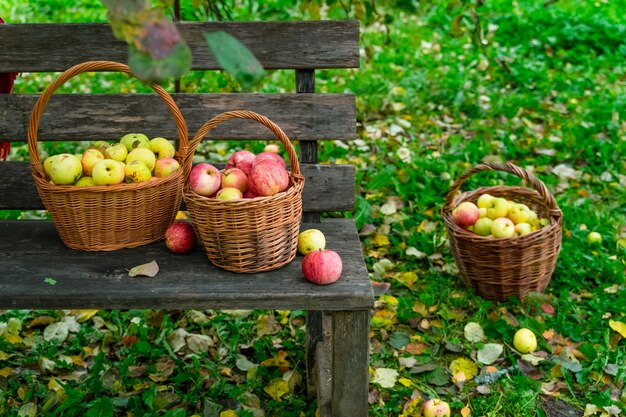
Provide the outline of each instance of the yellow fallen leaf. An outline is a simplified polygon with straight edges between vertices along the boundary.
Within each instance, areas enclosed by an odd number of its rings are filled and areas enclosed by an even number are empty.
[[[278,379],[274,379],[270,381],[268,385],[263,389],[270,397],[276,401],[281,401],[281,398],[289,392],[289,386],[288,382],[280,378]]]
[[[19,335],[13,334],[6,334],[2,336],[4,338],[6,342],[13,344],[19,343],[23,340],[22,339]]]
[[[77,321],[80,323],[84,322],[90,319],[94,316],[96,315],[99,310],[95,309],[80,309],[76,310],[72,310],[69,315],[75,316]]]
[[[372,377],[372,383],[377,384],[384,388],[392,388],[395,384],[399,375],[397,370],[389,368],[379,368],[374,371],[373,379]]]
[[[271,367],[273,366],[281,368],[289,368],[290,364],[286,359],[287,355],[287,351],[279,351],[277,355],[274,357],[261,362],[261,365],[265,367]]]
[[[6,352],[0,351],[0,360],[7,360],[10,356]]]
[[[619,333],[622,337],[626,338],[626,323],[625,323],[618,321],[610,320],[609,322],[609,326],[614,330]]]
[[[401,378],[397,381],[402,385],[406,387],[410,387],[412,385],[412,381],[410,379],[406,378]]]
[[[453,376],[452,379],[453,382],[461,382],[468,381],[474,378],[479,372],[478,367],[472,360],[465,358],[459,358],[451,362],[450,366],[450,370]]]
[[[375,233],[372,239],[371,239],[373,244],[375,244],[379,246],[386,246],[391,244],[391,243],[389,239],[386,235],[378,234],[380,233]]]
[[[220,412],[219,417],[236,417],[239,415],[233,410],[225,410],[227,411]]]
[[[1,369],[0,370],[0,376],[7,378],[9,378],[7,377],[13,373],[12,369],[8,367],[6,367]]]
[[[471,416],[471,412],[469,406],[465,405],[461,410],[461,414],[463,417],[467,417]]]

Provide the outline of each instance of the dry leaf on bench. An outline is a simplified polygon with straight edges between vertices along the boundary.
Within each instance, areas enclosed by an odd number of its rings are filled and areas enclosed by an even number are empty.
[[[129,276],[133,277],[138,276],[142,276],[153,277],[157,275],[159,271],[158,263],[154,260],[148,263],[139,265],[134,267],[129,270]]]

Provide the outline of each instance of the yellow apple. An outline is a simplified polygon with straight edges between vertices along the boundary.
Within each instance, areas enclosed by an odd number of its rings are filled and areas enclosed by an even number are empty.
[[[305,255],[316,250],[324,250],[326,242],[324,234],[320,230],[316,229],[308,229],[298,234],[298,238],[297,249],[300,254]]]
[[[515,349],[522,353],[529,353],[534,352],[537,348],[537,340],[535,334],[530,330],[526,328],[521,328],[516,332],[514,336],[513,343]]]

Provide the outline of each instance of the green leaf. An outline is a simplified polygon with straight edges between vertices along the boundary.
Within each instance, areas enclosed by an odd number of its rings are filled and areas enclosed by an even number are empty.
[[[244,87],[249,87],[257,83],[262,79],[264,72],[263,68],[252,52],[236,38],[223,31],[205,32],[204,36],[211,51],[220,67],[229,73]]]
[[[391,336],[389,342],[390,340],[390,345],[394,348],[399,350],[403,348],[410,342],[410,338],[408,334],[401,332],[394,332]]]
[[[93,401],[88,405],[89,409],[85,415],[85,417],[113,417],[113,406],[111,398],[104,396],[106,397],[101,397]]]
[[[45,277],[47,278],[44,278],[44,282],[50,285],[56,285],[57,281],[54,279],[49,277]]]
[[[192,56],[191,51],[185,42],[180,42],[172,49],[171,54],[166,56],[162,59],[153,59],[149,54],[139,51],[135,46],[129,45],[129,65],[136,77],[143,81],[160,84],[166,80],[172,78],[179,78],[191,69]]]

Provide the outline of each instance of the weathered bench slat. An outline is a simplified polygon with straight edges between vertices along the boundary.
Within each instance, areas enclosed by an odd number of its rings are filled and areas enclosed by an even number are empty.
[[[132,308],[187,309],[201,308],[248,309],[358,310],[372,308],[373,296],[358,237],[353,221],[348,219],[328,219],[319,224],[303,224],[302,229],[317,227],[326,235],[327,245],[343,257],[343,271],[341,280],[327,286],[319,286],[306,281],[301,272],[301,256],[279,270],[251,275],[228,272],[212,266],[200,248],[188,255],[176,255],[169,253],[163,241],[139,248],[109,252],[85,252],[68,249],[62,244],[52,223],[47,221],[0,221],[0,255],[2,270],[0,277],[0,309]],[[129,277],[127,271],[130,267],[156,260],[161,270],[155,278]],[[45,277],[56,280],[55,286],[45,282]]]
[[[305,178],[305,186],[302,197],[303,203],[303,210],[307,212],[332,211],[353,211],[355,199],[354,194],[355,170],[354,165],[332,164],[301,164],[301,171]],[[34,183],[30,167],[30,162],[5,161],[0,163],[0,209],[13,209],[20,210],[44,208]]]
[[[181,35],[191,48],[193,59],[192,69],[205,70],[220,69],[208,48],[202,33],[223,30],[236,37],[248,47],[266,69],[355,68],[359,66],[359,21],[347,20],[340,21],[258,22],[230,22],[226,23],[204,22],[186,22],[177,24]],[[14,25],[8,24],[0,26],[0,72],[29,72],[62,71],[78,63],[91,60],[109,60],[127,63],[127,44],[114,38],[108,23],[75,23],[69,24],[26,24]]]
[[[254,111],[268,117],[282,128],[291,140],[350,140],[356,137],[356,114],[355,95],[349,94],[172,94],[186,121],[191,136],[210,118],[224,111],[242,109]],[[174,139],[177,135],[176,127],[165,103],[155,94],[55,94],[43,112],[38,133],[38,140],[72,141],[93,140],[117,140],[131,129],[144,133],[151,137],[162,136]],[[25,141],[31,112],[39,95],[0,95],[0,141]],[[276,139],[272,132],[255,122],[246,120],[239,120],[220,124],[206,139]]]

